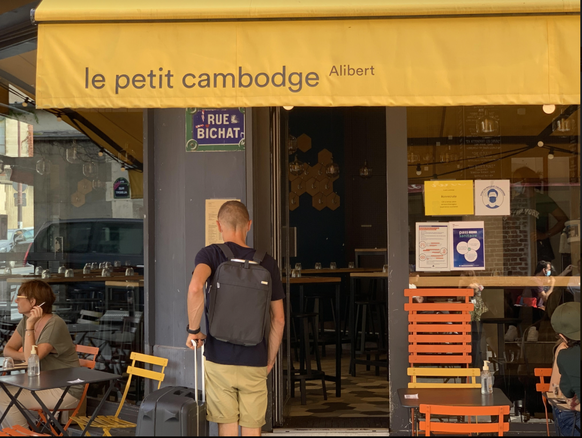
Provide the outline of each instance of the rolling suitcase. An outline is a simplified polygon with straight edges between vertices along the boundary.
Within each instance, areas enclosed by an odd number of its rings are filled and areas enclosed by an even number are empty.
[[[204,379],[202,377],[202,391],[198,391],[198,379],[195,377],[195,389],[178,386],[167,387],[153,392],[146,397],[139,408],[136,436],[208,436],[209,432],[206,416],[206,409]],[[194,363],[195,373],[197,376],[198,349],[194,353]],[[204,376],[203,346],[201,350],[202,375]]]

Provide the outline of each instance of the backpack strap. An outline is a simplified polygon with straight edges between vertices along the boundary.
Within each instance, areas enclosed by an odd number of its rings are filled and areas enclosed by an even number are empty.
[[[235,258],[233,253],[231,249],[225,244],[224,243],[222,244],[218,244],[219,247],[228,260],[231,260]]]
[[[266,251],[261,251],[257,250],[254,255],[253,258],[253,260],[259,264],[262,262],[266,254]]]

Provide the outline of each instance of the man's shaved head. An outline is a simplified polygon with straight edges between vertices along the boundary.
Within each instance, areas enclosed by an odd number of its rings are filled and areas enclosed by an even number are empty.
[[[221,226],[231,228],[235,230],[242,227],[243,228],[247,226],[250,219],[248,211],[245,205],[238,201],[226,201],[220,208],[218,214],[218,220],[221,224]]]

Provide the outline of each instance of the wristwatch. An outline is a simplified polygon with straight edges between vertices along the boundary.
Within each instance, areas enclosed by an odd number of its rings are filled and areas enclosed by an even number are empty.
[[[189,323],[187,326],[187,332],[190,334],[198,334],[200,331],[200,326],[199,328],[195,330],[191,330],[189,327]]]

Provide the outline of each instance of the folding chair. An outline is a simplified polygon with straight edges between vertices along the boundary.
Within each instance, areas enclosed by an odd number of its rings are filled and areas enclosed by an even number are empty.
[[[76,345],[76,352],[84,357],[79,358],[80,365],[90,369],[94,369],[96,363],[96,359],[99,352],[99,348],[82,345]],[[66,431],[72,422],[72,418],[79,412],[86,398],[88,390],[89,384],[86,384],[83,392],[78,404],[75,408],[60,409],[56,412],[62,413],[63,412],[72,412],[68,421],[63,428]],[[39,416],[38,424],[48,424],[54,436],[59,435],[59,434],[47,420],[42,410],[36,410]],[[92,359],[88,359],[87,356],[92,356]]]
[[[535,376],[540,378],[540,382],[536,384],[536,391],[541,393],[542,399],[544,405],[546,422],[547,430],[547,436],[550,436],[549,426],[549,422],[547,404],[547,398],[545,393],[549,391],[550,387],[550,383],[548,382],[546,383],[544,377],[551,377],[552,372],[552,368],[534,368],[534,372]]]
[[[419,422],[419,430],[424,430],[426,436],[430,436],[431,432],[451,434],[461,434],[466,435],[474,433],[495,433],[499,436],[503,436],[503,433],[509,431],[509,423],[505,421],[505,416],[509,414],[510,409],[509,406],[456,406],[436,405],[420,404],[420,413],[425,414],[424,420]],[[468,417],[468,422],[431,422],[431,415],[442,415],[454,417]],[[498,416],[498,423],[478,423],[476,416]],[[475,417],[473,423],[470,417]]]
[[[135,376],[158,381],[158,390],[165,376],[164,371],[168,363],[168,359],[140,353],[132,352],[130,356],[132,363],[127,369],[128,378],[123,395],[115,415],[111,416],[97,416],[89,427],[99,428],[103,429],[103,436],[111,436],[110,430],[118,428],[135,428],[136,424],[119,418],[124,403],[131,385],[132,377]],[[77,423],[83,430],[91,418],[87,416],[74,416],[70,419]],[[161,371],[152,371],[136,366],[136,362],[139,362],[161,367]]]
[[[12,427],[5,428],[0,431],[0,436],[52,436],[45,434],[37,433],[25,428],[20,425],[16,425]]]

